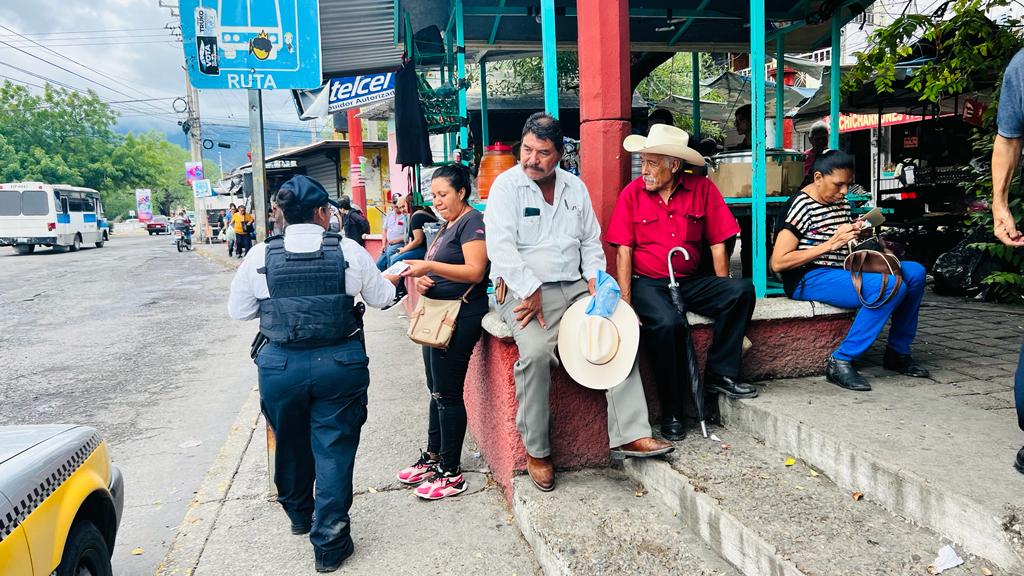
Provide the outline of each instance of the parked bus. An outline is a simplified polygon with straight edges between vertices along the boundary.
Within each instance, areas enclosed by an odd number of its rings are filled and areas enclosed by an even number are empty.
[[[31,182],[0,184],[0,246],[13,246],[17,254],[31,254],[37,246],[66,247],[71,251],[77,251],[83,244],[91,243],[100,249],[109,238],[109,225],[104,217],[100,195],[96,190],[74,186]]]

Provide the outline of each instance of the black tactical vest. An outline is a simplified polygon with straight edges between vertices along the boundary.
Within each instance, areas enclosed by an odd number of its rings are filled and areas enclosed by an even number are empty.
[[[272,342],[289,347],[310,348],[335,344],[350,338],[359,338],[362,325],[361,320],[354,311],[354,297],[345,293],[346,262],[340,245],[342,236],[325,232],[319,251],[306,253],[293,253],[285,250],[283,236],[272,236],[266,240],[266,265],[257,271],[266,275],[270,298],[260,301],[260,332]]]

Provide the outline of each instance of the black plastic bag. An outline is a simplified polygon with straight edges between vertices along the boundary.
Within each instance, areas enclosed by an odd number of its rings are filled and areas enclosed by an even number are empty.
[[[939,294],[953,296],[974,296],[986,289],[982,282],[989,274],[999,269],[999,264],[990,254],[970,245],[987,241],[987,229],[979,226],[951,250],[941,255],[937,258],[932,270],[934,281],[934,291]]]

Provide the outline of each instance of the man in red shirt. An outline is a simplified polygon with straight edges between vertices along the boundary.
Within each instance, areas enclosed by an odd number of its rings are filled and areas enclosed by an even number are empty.
[[[689,260],[677,252],[673,257],[673,266],[687,310],[715,319],[714,338],[708,357],[705,378],[706,388],[734,398],[750,398],[758,396],[755,388],[739,381],[743,338],[755,306],[754,286],[747,280],[730,278],[728,256],[724,242],[739,233],[739,227],[716,186],[706,177],[687,173],[684,169],[687,164],[702,166],[704,157],[688,146],[688,133],[666,124],[651,127],[649,136],[630,135],[623,143],[626,151],[642,153],[642,176],[627,185],[620,195],[605,239],[617,248],[617,278],[624,300],[632,304],[642,322],[642,337],[655,361],[654,367],[662,408],[662,432],[666,439],[677,440],[685,437],[684,417],[693,414],[689,399],[685,352],[679,345],[683,321],[671,301],[667,257],[672,248],[681,246],[690,254]],[[704,243],[709,244],[716,276],[696,276]]]
[[[827,148],[829,137],[829,128],[827,124],[822,121],[817,121],[811,126],[808,138],[812,147],[804,152],[805,156],[804,168],[805,178],[809,175],[813,178],[812,169],[815,162],[819,154]]]

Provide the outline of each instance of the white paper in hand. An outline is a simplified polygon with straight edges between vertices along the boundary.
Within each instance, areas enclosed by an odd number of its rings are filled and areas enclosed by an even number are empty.
[[[399,275],[403,272],[410,267],[409,264],[399,261],[401,262],[397,262],[384,271],[383,274],[388,275]]]

